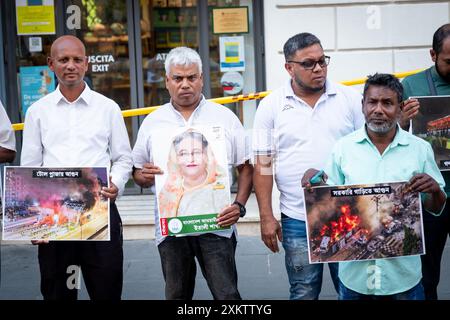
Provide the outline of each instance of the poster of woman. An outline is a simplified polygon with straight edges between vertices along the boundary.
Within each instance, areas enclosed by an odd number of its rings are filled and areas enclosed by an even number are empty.
[[[162,235],[186,234],[215,231],[221,229],[216,222],[216,218],[219,212],[230,203],[230,186],[223,127],[193,127],[189,128],[181,128],[174,133],[162,132],[152,138],[153,150],[159,150],[158,154],[154,154],[154,163],[162,169],[165,174],[156,176],[156,195]]]

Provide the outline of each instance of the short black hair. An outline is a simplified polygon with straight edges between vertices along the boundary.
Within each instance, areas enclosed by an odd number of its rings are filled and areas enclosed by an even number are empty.
[[[316,44],[322,45],[319,39],[314,35],[310,33],[304,33],[299,33],[288,39],[283,48],[284,55],[286,60],[288,60],[295,54],[297,50],[300,50],[313,45]]]
[[[363,96],[365,100],[366,96],[366,92],[370,86],[380,86],[389,88],[397,94],[398,103],[402,103],[403,91],[403,87],[398,78],[391,74],[376,73],[373,75],[369,75],[364,87]]]
[[[446,38],[450,36],[450,24],[445,24],[441,26],[441,27],[437,29],[433,36],[433,39],[432,48],[436,54],[438,54],[442,51],[443,43]]]

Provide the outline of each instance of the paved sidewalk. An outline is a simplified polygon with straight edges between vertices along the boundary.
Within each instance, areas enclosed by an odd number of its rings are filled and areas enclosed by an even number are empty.
[[[288,299],[289,295],[286,271],[284,267],[284,253],[272,254],[265,247],[259,237],[253,236],[242,236],[239,240],[236,254],[240,291],[243,298],[260,300],[267,299]],[[158,253],[153,240],[124,241],[124,280],[123,299],[164,299],[164,286]],[[41,299],[39,288],[39,273],[37,259],[37,248],[27,244],[7,244],[3,243],[1,249],[2,261],[0,293],[0,299]],[[450,243],[448,240],[442,263],[441,283],[438,291],[441,299],[450,299]],[[199,271],[194,299],[212,299],[206,284]],[[327,268],[326,269],[321,299],[336,299],[336,297]],[[80,299],[89,299],[83,284],[79,295]]]

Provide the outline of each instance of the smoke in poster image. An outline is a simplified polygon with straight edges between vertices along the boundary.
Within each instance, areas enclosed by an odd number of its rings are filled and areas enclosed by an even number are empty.
[[[423,233],[420,194],[409,192],[406,182],[397,182],[371,185],[357,185],[313,188],[313,193],[305,191],[305,202],[307,217],[309,256],[311,263],[377,259],[424,254]]]
[[[109,200],[101,196],[101,188],[108,186],[108,173],[106,168],[45,168],[5,167],[5,175],[3,240],[109,240]]]

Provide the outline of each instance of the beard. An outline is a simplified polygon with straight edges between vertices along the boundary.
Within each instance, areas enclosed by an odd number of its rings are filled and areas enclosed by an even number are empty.
[[[372,123],[371,121],[367,122],[367,126],[372,132],[380,134],[386,134],[392,130],[397,124],[397,120],[393,120],[395,121],[387,121],[384,123],[379,125],[377,124]]]
[[[308,92],[314,93],[322,91],[325,87],[325,82],[322,86],[318,87],[312,87],[305,84],[299,77],[295,76],[293,79],[293,80],[297,85],[300,88]]]
[[[447,82],[450,83],[450,74],[444,74],[440,71],[437,63],[437,59],[436,58],[435,67],[435,68],[439,76]]]

